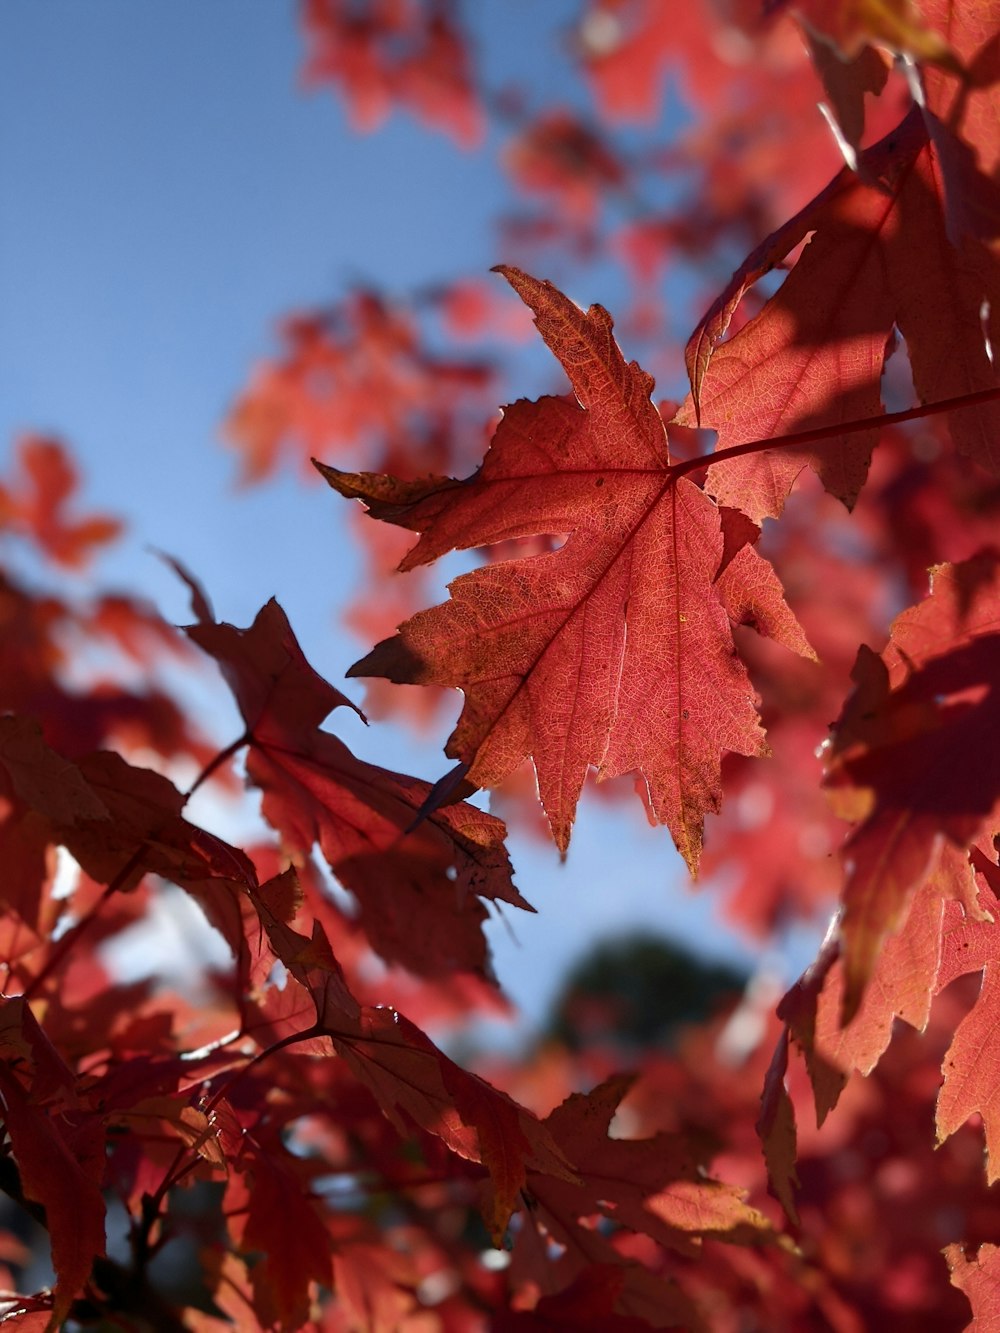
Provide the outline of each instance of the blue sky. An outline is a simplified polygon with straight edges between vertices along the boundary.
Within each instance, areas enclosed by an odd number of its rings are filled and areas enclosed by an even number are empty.
[[[242,1],[8,0],[0,9],[0,433],[6,451],[19,429],[53,431],[70,442],[84,472],[88,505],[124,516],[131,534],[99,567],[98,577],[148,596],[172,621],[189,618],[184,590],[146,548],[162,548],[181,558],[206,584],[221,618],[246,625],[269,595],[279,596],[313,664],[337,684],[364,647],[337,626],[335,609],[347,599],[358,560],[345,537],[343,501],[287,472],[256,490],[237,491],[235,457],[220,444],[219,424],[257,359],[272,349],[274,324],[282,314],[337,298],[359,277],[401,294],[453,276],[483,273],[498,259],[495,216],[509,198],[492,139],[482,153],[466,154],[399,115],[375,137],[352,134],[340,106],[326,93],[302,95],[297,83],[302,49],[291,3]],[[515,836],[511,844],[519,885],[541,916],[514,922],[518,945],[501,924],[493,933],[499,976],[530,1013],[545,1004],[568,960],[601,932],[637,924],[677,932],[703,952],[750,957],[716,917],[710,895],[691,895],[665,831],[648,829],[640,809],[601,808],[587,802],[565,868],[551,849]],[[478,0],[470,6],[492,82],[518,75],[530,85],[578,99],[560,35],[577,6],[572,0]],[[335,727],[363,756],[435,779],[445,770],[440,734],[428,741],[386,723],[368,730],[337,717]],[[209,673],[194,695],[213,711],[221,742],[231,739],[236,720]],[[580,299],[612,300],[606,287]]]

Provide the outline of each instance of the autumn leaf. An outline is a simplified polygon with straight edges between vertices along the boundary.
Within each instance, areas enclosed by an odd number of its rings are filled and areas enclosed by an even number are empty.
[[[98,548],[116,539],[122,531],[122,524],[111,518],[97,515],[85,518],[73,518],[67,513],[79,484],[78,473],[64,445],[60,441],[39,436],[25,436],[19,440],[16,448],[19,476],[15,476],[13,484],[0,485],[0,528],[9,527],[27,533],[52,561],[69,568],[80,569],[87,565]]]
[[[787,1028],[781,1033],[765,1078],[756,1130],[761,1142],[767,1167],[768,1180],[771,1191],[781,1204],[790,1220],[797,1224],[798,1216],[795,1201],[795,1191],[800,1184],[795,1164],[797,1139],[794,1108],[785,1084],[788,1062],[789,1034]]]
[[[646,1320],[616,1313],[615,1304],[621,1293],[625,1278],[624,1269],[611,1265],[592,1264],[586,1268],[570,1286],[557,1294],[543,1297],[532,1311],[499,1312],[493,1322],[494,1333],[557,1333],[559,1329],[583,1333],[643,1333],[651,1327]]]
[[[796,1220],[793,1187],[797,1187],[795,1110],[785,1086],[789,1039],[793,1038],[804,1055],[813,1091],[817,1126],[821,1126],[837,1104],[852,1072],[870,1075],[889,1046],[896,1018],[922,1032],[928,1024],[933,996],[957,975],[984,965],[978,949],[953,954],[949,964],[947,945],[949,934],[954,935],[956,913],[974,928],[989,917],[988,910],[974,902],[977,892],[967,854],[945,844],[933,872],[912,897],[895,932],[881,946],[858,1009],[848,1023],[843,1023],[845,974],[839,939],[831,933],[814,963],[782,999],[777,1014],[786,1021],[766,1077],[757,1131],[764,1149],[770,1186],[792,1220]],[[951,1114],[938,1103],[939,1141],[969,1115],[975,1097],[960,1099],[960,1108],[946,1133],[942,1128]]]
[[[882,658],[863,646],[854,670],[855,690],[834,730],[827,756],[827,782],[836,812],[857,822],[842,850],[846,870],[841,928],[844,952],[844,1022],[856,1013],[883,941],[897,929],[914,893],[932,872],[946,842],[963,851],[980,833],[992,827],[991,815],[1000,796],[1000,709],[996,684],[1000,661],[1000,636],[997,631],[1000,590],[1000,557],[989,552],[961,564],[933,570],[931,596],[898,618]]]
[[[247,1165],[252,1175],[252,1185],[248,1190],[248,1214],[242,1240],[243,1249],[261,1255],[251,1271],[261,1310],[273,1303],[282,1328],[290,1331],[301,1328],[308,1316],[310,1283],[330,1286],[332,1272],[331,1239],[313,1204],[288,1164],[278,1155],[258,1150],[247,1155]]]
[[[652,820],[666,823],[692,871],[699,865],[704,813],[720,806],[720,758],[727,750],[747,755],[767,753],[748,676],[733,647],[730,619],[749,620],[803,652],[811,652],[783,601],[773,570],[748,545],[747,533],[733,541],[731,555],[751,586],[736,588],[740,575],[715,583],[727,565],[721,513],[695,485],[672,471],[663,424],[649,397],[653,381],[634,363],[626,364],[612,336],[611,318],[597,305],[585,314],[555,288],[510,268],[503,273],[535,314],[539,330],[570,376],[578,401],[552,397],[508,407],[481,470],[464,482],[438,478],[411,483],[316,465],[340,494],[363,499],[374,516],[422,534],[400,568],[411,568],[448,552],[537,534],[570,535],[553,553],[491,565],[453,581],[451,602],[415,616],[350,670],[352,675],[380,675],[400,683],[432,683],[462,688],[466,705],[446,750],[480,787],[499,784],[530,754],[534,760],[541,799],[558,846],[565,851],[583,781],[591,764],[602,778],[637,772]]]
[[[499,1244],[530,1167],[560,1180],[574,1181],[574,1171],[546,1124],[498,1090],[448,1059],[418,1028],[392,1009],[365,1007],[356,1022],[329,1031],[335,1046],[357,1077],[371,1089],[383,1111],[405,1135],[409,1120],[436,1136],[461,1157],[482,1163],[488,1169],[492,1186],[488,1220],[495,1244]]]
[[[285,887],[296,880],[294,870],[290,869],[250,893],[251,900],[274,954],[300,984],[306,989],[314,1003],[318,1025],[357,1020],[360,1007],[349,989],[341,967],[334,954],[321,921],[313,920],[311,935],[307,937],[292,927],[287,918],[291,914],[276,910],[276,890],[286,897]],[[286,984],[285,991],[292,988]]]
[[[395,1333],[406,1326],[405,1319],[418,1303],[415,1293],[394,1279],[398,1276],[412,1277],[408,1270],[414,1267],[411,1258],[377,1245],[352,1244],[338,1247],[333,1260],[334,1278],[338,1301],[344,1308],[353,1327],[370,1329],[370,1333]]]
[[[665,1133],[641,1140],[609,1136],[611,1121],[633,1081],[629,1076],[612,1076],[588,1094],[572,1094],[544,1122],[558,1146],[579,1173],[580,1181],[530,1179],[531,1193],[552,1217],[573,1228],[577,1220],[599,1211],[615,1223],[653,1237],[662,1245],[692,1254],[700,1238],[709,1235],[741,1241],[766,1239],[770,1228],[761,1214],[746,1204],[742,1191],[709,1178],[694,1144]]]
[[[430,784],[358,760],[340,739],[318,728],[332,708],[354,705],[309,666],[280,606],[271,600],[247,630],[208,620],[188,628],[189,636],[216,659],[233,691],[247,726],[247,777],[263,791],[263,812],[295,856],[306,856],[316,843],[333,871],[359,902],[363,927],[376,951],[420,974],[460,968],[487,973],[488,953],[481,926],[487,915],[482,899],[497,900],[533,911],[512,884],[502,822],[465,803],[453,804],[418,822],[417,816],[431,792]]]
[[[1000,284],[992,251],[975,237],[954,235],[957,220],[969,212],[962,200],[990,198],[993,190],[981,177],[994,158],[992,141],[964,143],[937,117],[916,107],[895,131],[860,156],[858,173],[846,169],[815,199],[765,241],[746,260],[691,336],[685,353],[693,392],[677,416],[678,423],[716,428],[718,450],[799,430],[833,427],[870,418],[872,424],[810,446],[763,449],[713,464],[705,485],[721,504],[738,507],[756,520],[779,514],[798,473],[810,464],[829,491],[851,508],[863,484],[879,430],[880,380],[894,327],[904,336],[919,402],[932,403],[999,387],[989,347],[999,339]],[[1000,468],[994,442],[1000,417],[996,402],[952,411],[948,419],[958,448],[996,475]],[[732,318],[747,289],[788,258],[804,240],[805,246],[776,294],[736,335],[724,340]],[[964,164],[961,180],[947,164],[951,159]],[[918,285],[912,280],[916,265],[925,277]]]
[[[792,7],[808,26],[837,48],[843,57],[853,57],[868,43],[879,44],[917,59],[937,62],[955,73],[960,69],[959,63],[942,34],[929,25],[912,0],[836,0],[832,3],[815,0],[792,0]]]
[[[986,1242],[970,1257],[959,1244],[950,1244],[943,1252],[950,1271],[952,1284],[967,1296],[973,1309],[973,1321],[966,1326],[964,1333],[987,1333],[1000,1322],[1000,1247]]]
[[[986,1178],[991,1185],[1000,1177],[1000,1050],[996,1017],[1000,1000],[1000,932],[997,894],[1000,890],[1000,867],[996,865],[994,849],[989,856],[977,845],[969,857],[976,872],[978,898],[962,909],[954,904],[946,918],[937,991],[943,990],[953,980],[968,973],[982,971],[981,986],[974,1004],[958,1024],[942,1065],[943,1080],[936,1108],[937,1143],[943,1143],[974,1115],[981,1115],[986,1143]]]
[[[118,1328],[375,1333],[797,1329],[960,1328],[996,1325],[1000,1144],[1000,555],[989,550],[1000,514],[1000,0],[593,0],[539,7],[503,50],[498,19],[458,0],[301,0],[305,84],[333,86],[357,126],[403,110],[467,143],[489,122],[489,145],[532,210],[500,221],[504,253],[547,253],[572,292],[626,264],[629,287],[613,298],[639,363],[626,364],[607,316],[514,269],[503,270],[571,380],[566,394],[509,406],[479,471],[510,323],[456,274],[428,271],[391,297],[373,281],[289,316],[224,426],[251,481],[272,473],[282,455],[329,454],[328,481],[383,522],[352,505],[346,538],[368,533],[341,624],[377,647],[358,668],[383,671],[372,696],[428,713],[448,687],[466,695],[448,773],[435,785],[362,762],[350,750],[353,704],[310,665],[275,601],[245,629],[220,623],[190,576],[196,624],[183,642],[137,600],[66,578],[118,530],[77,503],[77,468],[54,438],[29,436],[0,485],[0,544],[30,564],[0,571],[0,1188],[49,1236],[55,1292],[0,1293],[0,1325],[40,1333],[62,1323]],[[517,904],[500,823],[459,798],[512,772],[497,800],[542,800],[563,849],[589,772],[628,774],[695,867],[704,815],[728,800],[702,863],[766,951],[739,1005],[628,1054],[636,1075],[615,1074],[615,1032],[568,1050],[543,1028],[526,1050],[485,1053],[477,1021],[502,1009],[484,937],[487,915]],[[198,642],[216,660],[243,716],[231,745],[207,747],[169,691]],[[197,790],[207,813],[239,754],[266,818],[245,849],[199,826],[189,798]],[[834,910],[825,945],[774,1015],[769,941]],[[692,396],[680,411],[650,401],[652,368],[673,387],[685,295],[704,288],[709,311],[688,347]],[[536,22],[590,85],[594,106],[557,106],[520,58],[547,69]],[[178,924],[159,877],[183,886],[228,945],[235,967]],[[383,173],[404,230],[439,164],[407,150],[411,173]],[[472,552],[447,604],[414,616],[436,558]],[[39,1273],[20,1237],[0,1229],[0,1286]],[[610,903],[639,869],[623,840],[601,892]],[[296,540],[302,590],[344,592]],[[792,1116],[806,1082],[787,1057],[802,1052],[822,1130]],[[380,586],[413,534],[409,577]],[[761,241],[720,294],[716,274]],[[766,1174],[792,1225],[774,1226]],[[119,1215],[105,1257],[104,1193]],[[916,407],[883,414],[905,391],[911,370]],[[802,468],[820,476],[782,507]],[[23,318],[24,348],[49,346]],[[657,134],[667,94],[675,133]],[[475,333],[475,355],[449,343]]]
[[[0,716],[0,852],[5,870],[1,898],[9,927],[18,919],[33,932],[45,936],[55,923],[60,909],[52,900],[49,882],[55,837],[50,820],[60,825],[76,825],[85,820],[106,821],[110,828],[110,815],[103,803],[88,785],[79,769],[44,743],[38,725],[28,718]]]
[[[888,1046],[897,1017],[921,1032],[926,1026],[940,966],[944,907],[950,890],[949,875],[971,874],[965,854],[946,846],[933,873],[912,898],[900,928],[885,941],[877,956],[872,976],[856,1014],[846,1026],[841,1025],[844,990],[843,964],[839,958],[831,968],[817,1002],[812,1054],[813,1067],[825,1072],[814,1080],[818,1120],[822,1122],[835,1105],[847,1076],[855,1070],[869,1075]]]
[[[73,1074],[47,1045],[27,1005],[18,997],[3,1002],[4,1027],[19,1028],[28,1048],[39,1053],[37,1087],[25,1088],[6,1059],[0,1059],[0,1096],[3,1102],[3,1119],[16,1160],[24,1197],[42,1207],[51,1243],[52,1264],[57,1276],[49,1329],[59,1327],[88,1280],[94,1260],[105,1252],[105,1208],[102,1190],[105,1163],[104,1128],[100,1118],[76,1107]],[[3,1044],[9,1046],[10,1032]]]
[[[465,148],[476,147],[483,134],[482,112],[476,96],[470,52],[460,29],[449,21],[447,9],[383,3],[361,11],[341,0],[308,0],[302,7],[304,31],[309,48],[303,76],[309,86],[330,83],[339,88],[347,103],[353,125],[362,132],[377,129],[395,104],[409,108],[424,124],[447,133]]]

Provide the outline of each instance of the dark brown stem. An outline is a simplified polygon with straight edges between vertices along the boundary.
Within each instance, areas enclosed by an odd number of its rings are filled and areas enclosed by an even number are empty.
[[[224,763],[244,746],[250,743],[251,738],[248,732],[244,732],[242,735],[222,750],[205,766],[184,795],[185,805],[194,794],[219,768]]]

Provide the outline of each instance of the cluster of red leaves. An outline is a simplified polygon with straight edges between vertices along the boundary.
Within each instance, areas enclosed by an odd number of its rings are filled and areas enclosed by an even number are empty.
[[[215,621],[205,596],[191,580],[197,622],[186,633],[218,664],[243,716],[245,732],[203,769],[203,779],[239,750],[283,851],[263,846],[250,855],[185,818],[188,797],[165,776],[59,729],[49,739],[27,711],[10,707],[32,684],[8,671],[0,736],[4,885],[1,1093],[7,1137],[2,1187],[47,1229],[56,1281],[51,1296],[10,1307],[16,1327],[107,1317],[159,1328],[211,1328],[228,1317],[242,1327],[353,1327],[359,1309],[385,1309],[375,1326],[392,1327],[418,1305],[418,1289],[446,1262],[456,1319],[497,1294],[499,1281],[476,1263],[476,1248],[456,1247],[449,1219],[481,1212],[496,1244],[528,1199],[549,1198],[564,1231],[603,1209],[619,1209],[628,1228],[648,1224],[663,1243],[686,1249],[705,1233],[765,1238],[769,1225],[736,1191],[707,1176],[712,1150],[694,1139],[612,1141],[606,1130],[625,1086],[614,1082],[541,1118],[447,1058],[411,1020],[383,1001],[394,993],[433,1014],[450,991],[453,1010],[482,1005],[491,984],[482,926],[488,901],[528,908],[512,882],[500,821],[463,802],[420,816],[432,793],[429,784],[364,763],[320,723],[348,700],[309,667],[280,607],[271,601],[246,631]],[[189,893],[230,948],[232,967],[207,978],[199,1004],[144,983],[121,984],[107,965],[106,945],[146,913],[163,880]],[[183,1232],[166,1211],[173,1191],[213,1177],[224,1181],[198,1255],[198,1299],[182,1321],[148,1273],[155,1255]],[[398,1190],[415,1198],[398,1272],[379,1259],[386,1236],[371,1201]],[[131,1216],[130,1266],[105,1254],[106,1193],[116,1196]],[[331,897],[311,856],[314,847],[358,905],[352,918]],[[622,1291],[631,1266],[608,1245],[600,1299]],[[80,873],[69,893],[55,882],[55,848],[68,851]],[[344,1210],[330,1181],[340,1177],[366,1198],[363,1207]],[[314,1293],[337,1286],[339,1304],[320,1316]],[[397,968],[372,988],[374,954]],[[599,1152],[610,1154],[608,1176],[593,1173]],[[664,1300],[679,1299],[663,1278]]]
[[[580,13],[575,45],[606,121],[653,115],[664,70],[680,68],[697,122],[666,155],[625,155],[575,111],[501,109],[518,122],[505,159],[516,182],[549,204],[521,241],[558,240],[577,259],[607,240],[647,279],[667,258],[757,240],[686,344],[690,394],[675,411],[653,405],[651,375],[620,353],[609,315],[508,264],[501,269],[566,373],[571,390],[506,407],[481,466],[461,481],[496,405],[491,364],[431,349],[419,318],[369,292],[287,325],[283,356],[261,370],[227,423],[249,480],[266,476],[289,444],[301,455],[350,451],[366,472],[317,464],[329,484],[386,524],[419,534],[400,569],[417,570],[453,550],[482,550],[486,562],[452,582],[446,603],[411,615],[420,588],[380,602],[367,626],[383,638],[351,673],[462,690],[465,706],[446,750],[457,766],[436,785],[360,761],[341,737],[362,724],[349,700],[311,668],[276,601],[243,630],[217,620],[196,580],[186,641],[126,596],[81,606],[4,575],[0,687],[0,851],[3,857],[0,1189],[49,1235],[53,1288],[8,1300],[2,1322],[40,1331],[69,1320],[127,1329],[296,1329],[420,1333],[539,1330],[953,1328],[990,1327],[1000,1306],[998,1021],[1000,769],[1000,553],[990,545],[1000,500],[997,280],[1000,8],[935,0],[727,7],[594,0]],[[761,936],[840,897],[840,911],[816,962],[772,1012],[761,980],[733,1016],[687,1032],[673,1055],[646,1054],[638,1079],[617,1073],[614,1051],[538,1049],[530,1060],[473,1073],[443,1053],[418,1025],[502,1006],[482,928],[491,910],[531,908],[514,885],[501,821],[459,797],[521,776],[529,759],[553,840],[565,851],[584,781],[631,774],[652,822],[665,824],[691,871],[728,872],[731,914]],[[366,128],[398,101],[466,143],[478,137],[482,111],[456,6],[411,0],[303,5],[310,78],[337,81]],[[118,530],[108,519],[71,517],[75,473],[57,443],[28,440],[0,497],[0,537],[30,540],[55,563],[79,567]],[[231,955],[188,995],[116,976],[110,948],[166,898],[171,884],[193,900]],[[162,691],[128,692],[78,667],[110,642],[146,665],[195,645],[219,667],[244,721],[241,735],[215,753]],[[245,850],[187,818],[194,790],[229,779],[238,754],[270,832]],[[644,182],[686,174],[683,207],[607,231],[608,200],[641,204]],[[463,285],[423,296],[460,333],[483,328],[483,295]],[[837,172],[829,128],[802,113],[820,95],[848,166]],[[184,1251],[189,1291],[170,1289],[163,1260]],[[918,405],[886,413],[904,382],[902,341]],[[109,1245],[109,1201],[127,1215],[126,1243]],[[185,792],[167,774],[179,760],[200,774]],[[795,1128],[810,1088],[818,1127]],[[984,1125],[989,1167],[983,1175],[973,1116]],[[8,1234],[0,1258],[24,1256]]]
[[[306,86],[327,83],[337,84],[346,99],[354,127],[367,132],[379,126],[396,103],[406,107],[427,125],[446,132],[467,148],[475,145],[483,134],[483,117],[475,87],[468,48],[449,11],[454,8],[447,0],[427,6],[416,0],[373,0],[362,7],[350,0],[302,0],[302,24],[308,47],[304,73]]]

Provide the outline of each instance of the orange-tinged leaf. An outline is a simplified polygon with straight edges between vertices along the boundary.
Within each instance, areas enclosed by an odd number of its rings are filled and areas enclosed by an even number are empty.
[[[965,1123],[970,1115],[977,1113],[982,1116],[987,1152],[987,1180],[991,1185],[1000,1178],[1000,1026],[997,1022],[997,1014],[1000,1009],[1000,958],[995,957],[984,967],[982,985],[976,1004],[959,1025],[942,1067],[944,1080],[937,1103],[936,1122],[938,1142],[943,1142]]]
[[[966,855],[946,845],[941,854],[941,864],[913,898],[902,927],[883,944],[857,1013],[846,1027],[840,1026],[843,996],[843,970],[839,961],[832,967],[817,1004],[815,1049],[828,1065],[847,1074],[855,1070],[867,1075],[874,1067],[890,1042],[894,1020],[899,1017],[921,1032],[926,1025],[940,965],[944,902],[941,879],[952,860],[968,870]],[[817,1103],[818,1117],[822,1119],[832,1108],[831,1100]]]
[[[333,1259],[334,1281],[338,1301],[347,1311],[351,1330],[364,1329],[368,1333],[398,1333],[405,1318],[417,1304],[415,1293],[394,1280],[400,1268],[405,1272],[411,1265],[407,1258],[379,1244],[352,1244],[338,1247]]]
[[[846,56],[855,56],[866,43],[875,43],[920,60],[937,62],[955,72],[961,67],[943,35],[930,26],[912,0],[832,0],[794,0],[793,7],[812,29]]]
[[[761,530],[740,511],[723,508],[721,512],[723,533],[725,544],[722,563],[715,581],[715,590],[733,623],[749,626],[803,657],[816,660],[816,655],[796,617],[785,601],[782,587],[773,566],[754,549]]]
[[[335,490],[364,500],[375,517],[422,533],[401,567],[410,568],[448,552],[526,536],[570,534],[552,553],[490,565],[452,582],[450,602],[415,616],[352,668],[352,675],[381,675],[400,683],[436,683],[462,689],[466,704],[446,752],[467,766],[468,779],[480,787],[497,785],[531,754],[554,839],[565,850],[586,772],[596,764],[601,778],[638,773],[652,820],[666,823],[692,871],[699,865],[704,814],[720,807],[722,754],[764,755],[766,747],[747,673],[734,648],[729,620],[750,620],[800,651],[810,651],[782,599],[773,571],[740,540],[729,555],[752,567],[753,589],[741,593],[731,580],[715,586],[726,556],[721,514],[699,488],[672,471],[663,424],[649,397],[653,381],[635,363],[627,364],[613,339],[611,318],[600,306],[584,312],[553,287],[512,268],[501,270],[535,314],[538,328],[572,380],[577,401],[552,397],[508,407],[481,470],[463,482],[441,478],[409,483],[317,465]]]
[[[501,1245],[508,1220],[516,1207],[527,1176],[527,1162],[532,1158],[532,1147],[521,1127],[521,1109],[498,1095],[491,1086],[460,1071],[456,1074],[457,1067],[443,1066],[445,1084],[454,1099],[456,1108],[465,1123],[475,1125],[480,1156],[490,1173],[491,1192],[486,1219],[495,1245]]]
[[[949,1244],[943,1252],[951,1274],[951,1283],[966,1295],[972,1307],[974,1320],[965,1327],[964,1333],[988,1333],[1000,1325],[1000,1247],[985,1242],[970,1259],[960,1244]]]
[[[795,1154],[795,1115],[784,1089],[788,1036],[793,1036],[804,1053],[813,1090],[817,1123],[820,1127],[837,1104],[852,1072],[871,1073],[888,1047],[897,1017],[922,1032],[928,1022],[932,998],[945,982],[947,964],[942,962],[948,914],[962,913],[958,905],[976,892],[966,854],[945,844],[934,872],[914,895],[898,930],[883,942],[856,1014],[843,1024],[845,977],[838,939],[831,934],[813,965],[782,1000],[777,1013],[788,1023],[767,1076],[758,1132],[764,1145],[773,1190],[788,1210],[787,1200],[779,1190],[788,1191]]]

